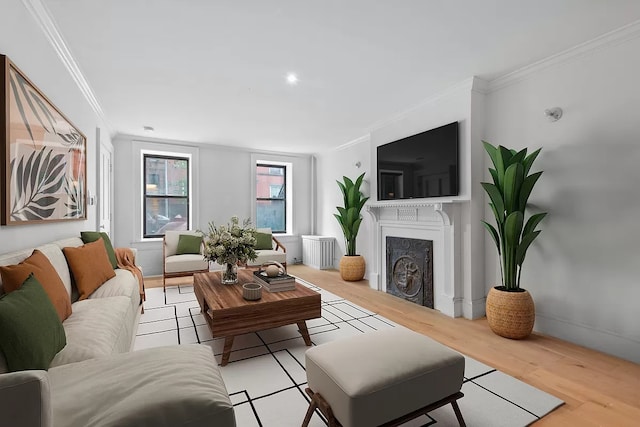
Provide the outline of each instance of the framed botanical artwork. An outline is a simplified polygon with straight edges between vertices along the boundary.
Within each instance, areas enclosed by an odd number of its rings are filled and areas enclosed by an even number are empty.
[[[86,138],[6,56],[0,55],[0,156],[0,167],[2,171],[1,191],[1,225],[8,225],[86,219]]]

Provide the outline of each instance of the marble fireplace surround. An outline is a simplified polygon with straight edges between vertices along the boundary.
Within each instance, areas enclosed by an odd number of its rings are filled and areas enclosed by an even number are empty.
[[[370,273],[369,282],[371,287],[380,291],[386,292],[386,236],[433,240],[433,265],[434,309],[452,317],[461,317],[463,298],[462,294],[461,261],[461,241],[460,236],[461,222],[460,218],[463,202],[450,200],[435,203],[417,200],[388,201],[371,202],[366,205],[366,210],[372,216],[374,233],[372,257],[372,273]]]

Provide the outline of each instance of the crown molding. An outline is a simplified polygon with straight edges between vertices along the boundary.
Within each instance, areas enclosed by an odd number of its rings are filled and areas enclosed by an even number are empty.
[[[103,110],[87,80],[84,76],[53,19],[51,13],[41,0],[21,0],[45,35],[47,39],[53,46],[55,51],[83,95],[95,113],[102,122],[111,136],[114,136],[111,131],[112,127],[106,117]]]
[[[482,79],[475,76],[472,76],[430,97],[423,100],[417,104],[407,109],[395,114],[389,118],[369,126],[370,131],[364,135],[334,148],[330,151],[340,151],[363,142],[369,141],[371,133],[396,122],[402,119],[414,111],[425,106],[429,105],[460,91],[473,91],[484,94],[488,93],[488,81]]]
[[[364,142],[368,142],[370,139],[370,135],[368,132],[367,134],[340,145],[332,149],[332,151],[341,151],[349,148],[356,145]]]
[[[475,92],[482,94],[486,94],[489,93],[489,81],[483,79],[476,76],[472,77],[472,85],[471,89],[474,93]]]
[[[163,146],[172,147],[187,147],[195,149],[216,149],[220,150],[261,155],[269,155],[281,157],[301,159],[310,159],[314,155],[309,153],[298,153],[279,151],[273,151],[228,145],[203,142],[194,142],[182,140],[176,140],[144,136],[132,134],[120,133],[116,133],[113,137],[113,142],[127,144],[137,143],[142,144],[153,144],[159,147]]]
[[[577,59],[600,49],[623,43],[636,38],[640,36],[640,20],[627,25],[599,36],[591,40],[577,45],[564,51],[528,65],[517,70],[496,78],[490,81],[488,87],[488,92],[493,92],[524,80],[528,78],[533,74],[540,72],[546,69],[568,61]]]
[[[414,111],[426,106],[434,103],[443,98],[445,98],[453,94],[462,90],[470,91],[474,86],[475,77],[470,77],[430,97],[423,100],[417,104],[409,108],[397,113],[390,117],[379,122],[373,124],[369,126],[370,132],[374,132],[394,123],[395,123],[407,116]]]

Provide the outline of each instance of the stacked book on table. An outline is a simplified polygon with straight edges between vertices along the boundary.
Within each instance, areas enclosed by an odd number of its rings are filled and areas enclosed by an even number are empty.
[[[254,271],[254,281],[262,285],[267,291],[272,292],[288,291],[295,290],[295,278],[285,273],[274,277],[268,277],[264,271]]]

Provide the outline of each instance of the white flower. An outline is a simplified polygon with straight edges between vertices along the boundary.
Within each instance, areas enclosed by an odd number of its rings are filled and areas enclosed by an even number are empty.
[[[250,219],[244,220],[242,227],[239,224],[239,217],[233,216],[229,224],[216,227],[213,222],[209,223],[209,233],[205,235],[205,257],[207,260],[234,264],[238,262],[244,263],[248,260],[255,260],[257,256],[255,252],[255,228],[251,227]]]

